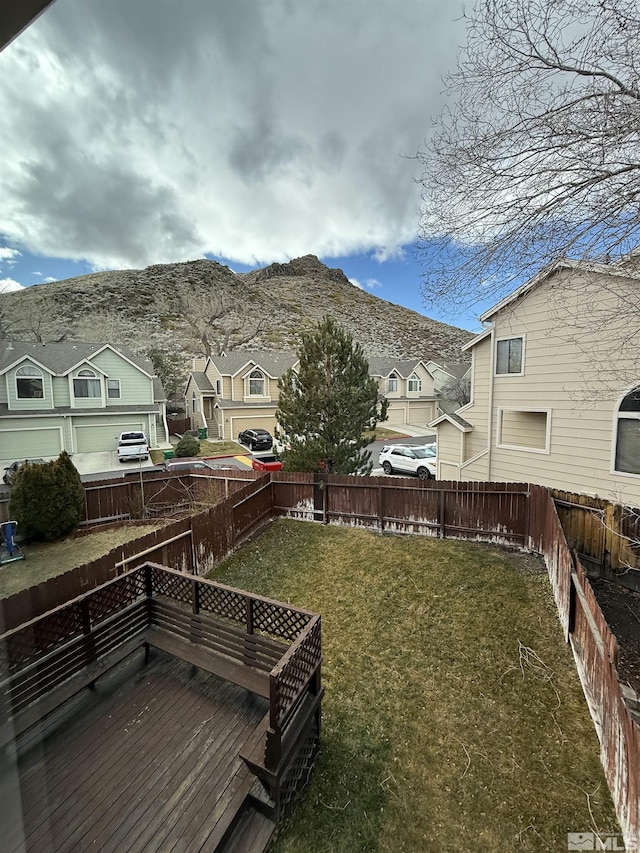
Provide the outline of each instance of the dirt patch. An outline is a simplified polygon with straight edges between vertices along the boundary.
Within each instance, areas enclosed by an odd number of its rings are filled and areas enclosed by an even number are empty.
[[[590,580],[600,606],[619,644],[618,674],[622,683],[627,683],[640,694],[640,594],[603,579],[596,578]]]

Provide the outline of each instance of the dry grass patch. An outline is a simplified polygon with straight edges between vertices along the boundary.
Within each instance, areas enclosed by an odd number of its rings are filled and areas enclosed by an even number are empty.
[[[131,525],[79,535],[55,542],[35,542],[22,545],[26,559],[0,566],[0,597],[6,597],[56,576],[107,554],[110,550],[131,540],[143,536],[163,525]]]
[[[354,853],[358,851],[496,851],[565,851],[568,831],[616,829],[615,815],[599,761],[599,748],[570,652],[563,639],[545,571],[488,545],[410,537],[381,536],[368,532],[281,520],[223,564],[214,574],[222,582],[321,612],[323,621],[323,744],[312,782],[280,833],[275,849],[279,853]]]

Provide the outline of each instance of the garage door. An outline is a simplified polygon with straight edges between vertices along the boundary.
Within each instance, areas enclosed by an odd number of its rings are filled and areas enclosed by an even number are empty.
[[[410,423],[415,424],[425,424],[434,419],[433,409],[433,405],[426,405],[412,405],[410,408]]]
[[[75,426],[75,452],[91,452],[115,450],[117,446],[117,439],[120,433],[126,431],[146,431],[144,425],[140,422],[125,422],[114,424],[94,426],[85,425]]]
[[[0,456],[6,460],[13,460],[30,457],[34,458],[45,457],[55,457],[62,451],[62,439],[60,427],[41,429],[28,429],[0,432]]]
[[[248,417],[231,417],[231,435],[227,437],[231,440],[237,439],[239,433],[246,429],[254,427],[265,429],[273,435],[275,424],[275,420],[273,416],[252,416]]]
[[[400,425],[406,422],[405,419],[405,408],[399,408],[395,409],[390,407],[388,410],[388,419],[379,425],[384,428],[388,425]]]

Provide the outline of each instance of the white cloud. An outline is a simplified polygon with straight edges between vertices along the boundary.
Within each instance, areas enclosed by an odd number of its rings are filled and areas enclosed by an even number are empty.
[[[3,293],[20,290],[24,288],[24,286],[18,282],[10,278],[0,279],[0,293]]]
[[[43,273],[39,271],[34,271],[32,274],[32,275],[42,277],[43,275]]]
[[[2,262],[9,266],[14,265],[21,254],[18,250],[7,247],[0,247],[0,262]]]
[[[48,276],[44,278],[44,282],[49,283],[53,282],[58,281],[58,279],[54,277],[50,276]]]
[[[348,278],[349,282],[356,287],[362,290],[364,290],[364,286],[363,285],[358,279],[354,278]]]
[[[310,0],[304,3],[215,0],[153,4],[127,3],[91,3],[58,0],[0,55],[0,147],[4,155],[0,191],[0,233],[41,255],[87,261],[96,268],[128,267],[200,257],[206,252],[251,265],[313,253],[324,258],[371,251],[378,260],[395,257],[400,246],[415,239],[420,201],[417,163],[404,156],[416,153],[442,103],[441,73],[453,65],[464,28],[458,1],[417,3],[412,0],[379,0],[372,15],[368,0]]]

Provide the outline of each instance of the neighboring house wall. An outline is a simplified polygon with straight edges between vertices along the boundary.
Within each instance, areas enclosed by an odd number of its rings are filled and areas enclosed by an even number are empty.
[[[156,381],[160,403],[154,403],[154,380],[146,366],[151,367],[149,362],[137,364],[125,354],[111,348],[81,343],[66,343],[39,345],[22,342],[6,343],[0,350],[0,456],[5,460],[33,457],[55,457],[64,449],[70,453],[115,449],[119,432],[143,429],[152,445],[166,438],[163,422],[164,397],[160,382]]]
[[[606,272],[581,272],[578,288],[575,270],[560,269],[492,316],[493,331],[473,346],[472,403],[457,411],[474,429],[462,437],[466,460],[485,450],[485,456],[458,470],[458,479],[530,482],[640,505],[640,475],[615,472],[614,459],[619,400],[640,384],[640,357],[636,349],[624,343],[638,319],[629,315],[629,329],[619,326],[617,340],[610,340],[611,330],[605,331],[606,339],[599,340],[599,316],[608,316],[615,307]],[[438,426],[440,463],[449,471],[455,456],[454,441],[449,439],[451,428]],[[590,334],[579,339],[570,324],[578,317],[585,317]],[[624,279],[619,286],[639,287],[639,282]],[[521,370],[516,369],[520,340],[522,344]]]

